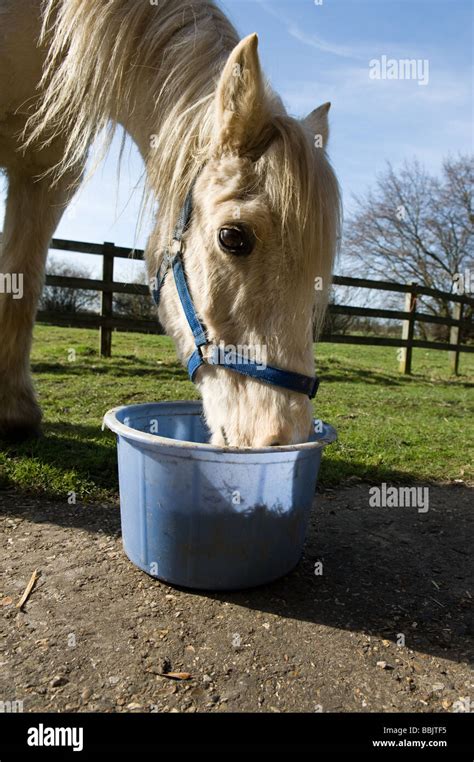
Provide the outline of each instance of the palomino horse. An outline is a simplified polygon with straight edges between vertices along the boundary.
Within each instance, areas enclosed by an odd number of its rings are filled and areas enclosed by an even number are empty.
[[[38,429],[42,417],[30,375],[29,356],[37,303],[42,287],[48,245],[63,212],[81,180],[88,149],[98,134],[110,136],[120,124],[137,144],[146,166],[148,198],[158,201],[157,223],[147,243],[146,260],[151,282],[160,272],[159,317],[182,359],[200,354],[192,375],[200,390],[213,444],[258,447],[305,442],[311,427],[314,364],[313,321],[324,312],[339,229],[339,189],[326,155],[328,103],[318,108],[301,122],[291,118],[261,72],[255,34],[239,42],[235,29],[215,4],[207,0],[0,0],[0,162],[9,183],[0,265],[4,285],[13,274],[24,278],[21,300],[4,288],[0,296],[0,433],[5,438],[26,436]],[[172,250],[173,230],[186,198],[191,204],[173,251],[180,256],[182,282],[186,271],[188,311],[180,293],[177,270],[165,278],[162,263]],[[206,345],[234,347],[240,366],[232,368],[206,361]],[[189,326],[198,315],[207,335],[196,351],[197,340]],[[258,377],[252,355],[264,355],[268,368]],[[246,348],[249,370],[243,368],[242,347]]]

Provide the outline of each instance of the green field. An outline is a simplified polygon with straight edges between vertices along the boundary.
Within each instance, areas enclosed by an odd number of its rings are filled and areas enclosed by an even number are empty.
[[[377,483],[383,481],[440,480],[472,480],[472,432],[474,356],[466,354],[461,357],[461,376],[450,377],[447,353],[415,349],[412,377],[399,376],[395,349],[389,348],[323,344],[317,348],[317,367],[322,383],[314,406],[316,416],[336,425],[340,442],[327,449],[320,476],[324,485],[339,485],[354,477]],[[13,447],[0,446],[0,487],[15,486],[25,491],[63,498],[73,491],[79,500],[99,500],[117,496],[115,438],[109,431],[101,432],[102,416],[109,408],[122,404],[159,400],[194,399],[198,396],[185,371],[177,361],[172,343],[168,338],[133,334],[114,334],[112,359],[101,359],[98,354],[97,331],[56,328],[37,325],[35,332],[32,366],[44,415],[44,438]]]

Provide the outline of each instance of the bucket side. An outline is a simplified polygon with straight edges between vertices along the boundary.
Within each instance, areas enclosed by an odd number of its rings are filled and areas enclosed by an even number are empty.
[[[301,555],[321,458],[322,449],[307,450],[282,463],[257,464],[244,461],[227,463],[210,459],[174,457],[167,452],[140,448],[135,442],[119,436],[118,449],[122,525],[124,547],[130,559],[146,572],[173,584],[203,589],[232,589],[250,587],[268,582],[285,574],[296,565]]]

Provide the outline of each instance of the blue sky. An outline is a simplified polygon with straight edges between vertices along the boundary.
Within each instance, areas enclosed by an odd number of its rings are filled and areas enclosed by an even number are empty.
[[[352,195],[363,193],[389,160],[396,167],[407,158],[418,157],[432,172],[438,172],[444,155],[473,151],[473,76],[472,67],[473,29],[473,3],[469,0],[324,0],[320,4],[312,0],[222,0],[220,4],[242,35],[258,31],[263,68],[292,115],[304,116],[322,102],[331,101],[331,133],[329,151],[342,187],[346,215],[350,212]],[[141,161],[132,143],[127,151],[119,186],[117,182],[118,146],[115,142],[107,161],[79,194],[60,224],[55,236],[70,239],[96,241],[108,240],[124,246],[144,246],[146,229],[137,237],[136,228],[140,198]],[[369,61],[383,57],[396,60],[408,58],[428,62],[428,85],[421,85],[415,80],[369,79]],[[116,277],[125,280],[137,275],[141,265],[125,263],[117,266]],[[81,262],[96,269],[97,263],[93,257],[80,257]]]

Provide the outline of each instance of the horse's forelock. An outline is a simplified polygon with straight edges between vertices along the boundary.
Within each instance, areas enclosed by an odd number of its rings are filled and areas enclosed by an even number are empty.
[[[292,244],[290,249],[300,259],[305,257],[309,265],[314,264],[316,259],[320,259],[319,266],[326,271],[332,264],[337,247],[340,224],[340,201],[338,184],[324,150],[313,147],[309,136],[300,122],[287,115],[277,114],[273,121],[276,137],[270,148],[255,165],[271,202],[272,209],[281,221],[282,236]]]

